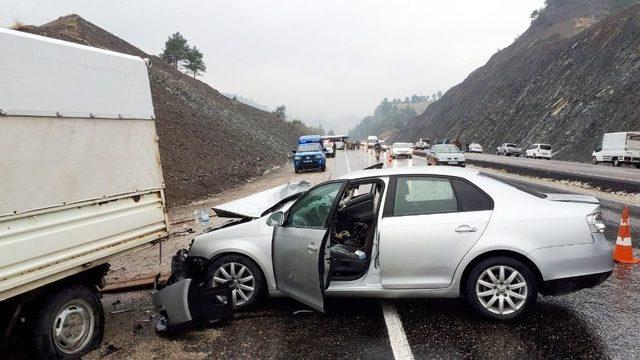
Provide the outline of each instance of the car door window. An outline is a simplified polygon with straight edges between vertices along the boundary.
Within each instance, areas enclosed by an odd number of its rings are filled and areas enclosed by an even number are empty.
[[[460,211],[475,211],[492,210],[494,205],[493,201],[490,197],[470,183],[461,179],[454,179],[452,180],[460,206]]]
[[[456,212],[458,208],[456,196],[449,180],[445,178],[427,177],[401,177],[397,179],[395,193],[393,212],[393,216],[400,216],[441,213]]]
[[[311,228],[324,228],[326,223],[327,218],[338,193],[342,186],[342,182],[335,182],[319,186],[311,190],[295,203],[292,205],[285,225],[296,227]]]

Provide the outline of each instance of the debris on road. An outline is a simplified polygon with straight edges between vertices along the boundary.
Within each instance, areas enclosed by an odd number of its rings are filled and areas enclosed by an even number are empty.
[[[126,308],[124,309],[114,310],[110,311],[110,314],[114,315],[124,313],[129,312],[133,310],[133,308]]]

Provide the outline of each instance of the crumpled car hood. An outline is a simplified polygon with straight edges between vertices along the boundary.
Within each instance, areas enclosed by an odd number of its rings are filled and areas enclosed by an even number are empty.
[[[254,194],[226,203],[216,206],[213,209],[219,217],[242,218],[259,218],[272,208],[283,201],[294,197],[306,191],[311,187],[311,183],[303,180],[288,183]]]

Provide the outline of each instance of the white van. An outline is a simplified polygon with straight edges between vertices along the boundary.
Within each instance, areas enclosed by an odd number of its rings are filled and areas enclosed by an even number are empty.
[[[544,158],[550,160],[552,156],[552,146],[548,144],[544,144],[536,143],[528,147],[525,152],[525,157],[530,158]]]
[[[601,143],[592,153],[592,161],[594,165],[603,162],[609,162],[615,166],[620,166],[623,164],[632,164],[639,168],[640,168],[640,131],[635,131],[632,132],[605,133]]]
[[[104,284],[104,276],[113,258],[147,247],[165,238],[168,233],[161,166],[146,62],[141,58],[0,28],[0,79],[0,239],[0,332],[6,336],[21,326],[31,337],[29,347],[37,359],[78,358],[99,346],[103,336],[104,318],[99,289]]]
[[[367,146],[368,148],[372,148],[378,141],[378,137],[376,136],[368,136],[367,141]]]

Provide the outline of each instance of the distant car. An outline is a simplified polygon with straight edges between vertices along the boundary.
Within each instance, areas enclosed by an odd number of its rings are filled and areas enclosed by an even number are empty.
[[[389,150],[390,146],[383,140],[379,140],[379,143],[382,149],[386,151],[387,150]]]
[[[552,156],[552,149],[551,145],[547,144],[541,144],[537,143],[530,146],[525,152],[525,157],[530,158],[544,158],[550,160]]]
[[[429,148],[431,144],[431,140],[427,138],[420,138],[418,142],[416,142],[415,147],[418,150],[425,150]]]
[[[378,140],[377,136],[370,135],[367,139],[367,148],[373,148],[373,147],[378,141]]]
[[[467,151],[471,153],[482,153],[483,151],[483,149],[481,145],[477,143],[472,143],[468,145]]]
[[[464,167],[466,166],[466,160],[464,156],[456,146],[452,144],[438,144],[431,147],[427,154],[427,165],[452,165]]]
[[[391,155],[393,159],[400,158],[412,158],[412,146],[414,146],[410,143],[403,143],[399,142],[397,143],[393,143],[392,147],[391,148]]]
[[[295,174],[306,169],[318,169],[324,172],[326,169],[326,157],[321,138],[319,135],[306,135],[300,137],[299,140],[297,149],[293,151],[293,161]]]
[[[497,155],[512,156],[512,155],[517,157],[521,156],[522,150],[518,145],[511,143],[504,143],[498,147],[497,150]]]
[[[406,298],[411,297],[461,297],[473,310],[486,317],[505,321],[517,318],[533,308],[539,292],[546,295],[561,294],[601,284],[613,271],[612,246],[603,234],[604,228],[598,200],[585,195],[545,194],[526,192],[473,170],[444,167],[406,167],[358,171],[307,189],[304,184],[290,183],[213,208],[219,216],[237,218],[195,238],[188,250],[183,249],[174,257],[175,271],[171,278],[202,282],[215,287],[231,282],[233,306],[242,308],[255,303],[265,294],[290,296],[319,311],[324,311],[325,296]],[[175,319],[191,319],[183,311],[191,306],[189,287],[177,294],[168,288],[154,294],[154,303],[163,305],[170,324],[172,320],[169,310],[174,311]]]
[[[335,156],[335,152],[333,148],[334,144],[334,142],[330,140],[324,140],[323,143],[323,147],[325,154],[326,157],[329,158],[334,158]]]

